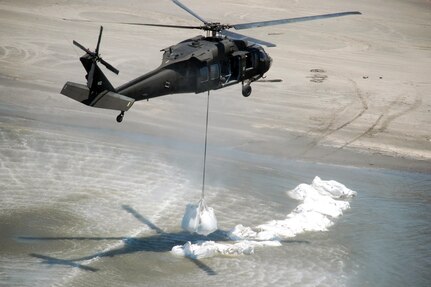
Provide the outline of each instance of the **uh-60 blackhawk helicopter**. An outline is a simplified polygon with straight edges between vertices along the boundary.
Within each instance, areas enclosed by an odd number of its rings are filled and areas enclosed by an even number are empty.
[[[199,93],[231,86],[238,83],[242,83],[242,93],[244,97],[248,97],[252,90],[250,84],[259,79],[271,68],[272,59],[261,46],[275,47],[275,44],[229,31],[232,28],[238,30],[267,26],[360,14],[360,12],[354,11],[276,20],[229,25],[216,22],[208,22],[177,0],[171,1],[201,21],[203,25],[193,26],[134,23],[119,23],[123,24],[188,29],[200,29],[206,31],[206,36],[197,36],[161,50],[164,52],[161,65],[156,69],[116,88],[115,89],[96,63],[100,63],[117,75],[119,71],[100,57],[99,51],[103,27],[101,27],[96,48],[94,52],[75,41],[72,43],[87,53],[79,58],[86,71],[87,85],[70,82],[66,83],[60,93],[89,106],[121,111],[116,120],[121,123],[124,116],[124,112],[130,109],[134,102],[170,94],[183,93]]]

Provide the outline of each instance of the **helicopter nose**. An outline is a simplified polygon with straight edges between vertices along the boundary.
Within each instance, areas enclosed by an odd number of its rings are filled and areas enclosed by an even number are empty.
[[[262,75],[267,72],[270,68],[272,64],[272,58],[261,48],[259,52],[260,66],[259,70]]]
[[[272,65],[273,60],[272,57],[271,58],[268,54],[268,59],[269,63],[268,66],[268,71],[269,69]]]
[[[265,66],[264,69],[266,73],[270,68],[272,64],[273,59],[267,54],[266,55],[264,62],[265,63],[264,66]]]

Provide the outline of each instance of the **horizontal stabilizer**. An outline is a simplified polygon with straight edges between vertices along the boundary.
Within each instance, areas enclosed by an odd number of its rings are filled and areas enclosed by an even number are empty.
[[[90,92],[87,86],[80,84],[71,82],[67,82],[62,89],[61,94],[73,99],[86,105],[99,108],[116,110],[123,111],[128,111],[133,104],[135,99],[126,96],[110,91],[106,90],[94,96],[90,96]]]

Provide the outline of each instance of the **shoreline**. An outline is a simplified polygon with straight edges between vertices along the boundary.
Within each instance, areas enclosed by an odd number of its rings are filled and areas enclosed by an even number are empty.
[[[261,156],[268,159],[294,161],[357,168],[374,169],[427,174],[431,173],[430,161],[400,156],[391,156],[371,149],[365,150],[358,148],[347,147],[341,149],[328,145],[324,146],[318,145],[314,147],[313,154],[301,155],[301,149],[297,146],[305,146],[314,139],[302,135],[300,140],[291,145],[285,144],[289,152],[277,151],[272,148],[278,145],[271,145],[271,142],[265,142],[266,149],[256,144],[247,144],[243,146],[223,146],[218,142],[210,139],[208,151],[208,157],[222,158],[240,161],[253,161],[254,156]],[[75,139],[83,137],[102,143],[105,137],[111,137],[116,140],[106,144],[114,147],[119,146],[129,148],[139,148],[153,146],[166,150],[172,151],[171,147],[175,146],[179,153],[189,153],[193,157],[200,157],[200,153],[195,151],[202,148],[203,142],[198,141],[199,136],[195,135],[191,138],[180,140],[167,132],[155,133],[157,127],[150,128],[145,132],[137,130],[123,129],[119,126],[112,126],[108,122],[107,126],[97,127],[89,125],[85,118],[86,114],[79,113],[80,117],[84,116],[84,122],[68,125],[68,130],[64,131],[65,123],[44,118],[29,111],[24,111],[18,116],[9,109],[0,107],[0,119],[3,117],[11,120],[0,120],[0,128],[23,129],[29,128],[29,132],[42,131],[57,134]],[[122,144],[123,139],[127,141],[127,145]],[[224,153],[229,149],[229,154]],[[244,159],[247,155],[250,159]],[[95,133],[98,129],[100,133]]]

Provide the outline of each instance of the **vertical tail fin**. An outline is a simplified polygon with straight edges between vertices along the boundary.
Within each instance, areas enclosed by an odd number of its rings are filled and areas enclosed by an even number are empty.
[[[86,78],[87,80],[87,86],[92,93],[97,94],[106,90],[109,91],[114,91],[114,88],[100,68],[91,56],[91,55],[86,54],[79,59],[87,72]]]

